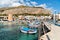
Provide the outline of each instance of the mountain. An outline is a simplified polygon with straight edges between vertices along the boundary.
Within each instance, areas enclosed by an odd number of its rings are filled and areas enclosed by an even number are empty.
[[[50,14],[52,12],[48,10],[41,7],[34,7],[26,6],[20,5],[22,6],[14,7],[4,8],[0,8],[0,12],[3,14]]]

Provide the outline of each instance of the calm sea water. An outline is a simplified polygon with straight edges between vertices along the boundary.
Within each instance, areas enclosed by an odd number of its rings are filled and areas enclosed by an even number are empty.
[[[21,33],[19,29],[19,25],[4,25],[0,24],[0,40],[37,40],[37,34],[27,34]]]

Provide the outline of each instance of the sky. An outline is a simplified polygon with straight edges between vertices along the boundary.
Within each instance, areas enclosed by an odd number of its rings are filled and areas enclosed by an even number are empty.
[[[60,12],[60,0],[0,0],[0,8],[5,7],[16,7],[22,5],[26,6],[30,6],[41,7],[51,10],[55,12],[56,10],[56,12]]]

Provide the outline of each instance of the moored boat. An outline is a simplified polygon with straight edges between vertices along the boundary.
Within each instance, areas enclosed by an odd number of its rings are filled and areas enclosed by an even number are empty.
[[[33,29],[25,27],[22,27],[20,31],[23,33],[33,34],[37,33],[37,29]]]

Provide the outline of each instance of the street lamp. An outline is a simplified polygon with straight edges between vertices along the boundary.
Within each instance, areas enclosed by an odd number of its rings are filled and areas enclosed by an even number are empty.
[[[53,12],[55,12],[53,18],[54,25],[56,22],[56,10]]]

